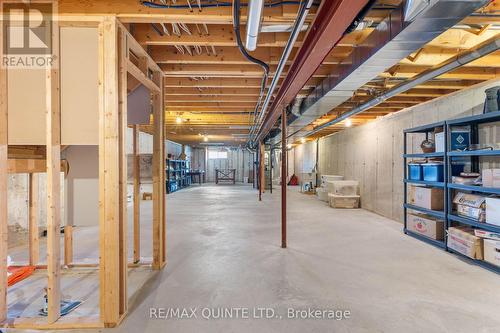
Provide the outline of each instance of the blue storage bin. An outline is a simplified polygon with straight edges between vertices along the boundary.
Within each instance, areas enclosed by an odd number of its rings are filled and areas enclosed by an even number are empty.
[[[434,163],[430,163],[422,164],[423,176],[423,180],[425,181],[442,182],[444,181],[444,167],[443,163],[435,162]]]
[[[422,167],[420,163],[408,163],[409,173],[409,179],[412,180],[418,180],[418,181],[422,180]]]

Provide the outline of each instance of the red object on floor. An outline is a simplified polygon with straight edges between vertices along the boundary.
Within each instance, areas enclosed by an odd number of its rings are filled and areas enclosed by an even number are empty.
[[[18,282],[23,280],[32,275],[36,268],[35,266],[10,266],[7,268],[10,273],[12,273],[8,278],[8,286],[11,286]]]
[[[298,185],[298,178],[294,173],[291,177],[289,183],[288,181],[288,185]]]

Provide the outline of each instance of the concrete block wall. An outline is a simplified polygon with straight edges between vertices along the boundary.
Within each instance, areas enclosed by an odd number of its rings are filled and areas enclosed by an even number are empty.
[[[493,86],[500,85],[500,80],[493,80],[407,109],[354,128],[350,128],[318,140],[319,150],[318,170],[319,174],[337,174],[342,175],[347,179],[352,179],[360,181],[361,207],[395,220],[402,222],[403,218],[402,206],[403,202],[403,129],[454,118],[458,118],[482,113],[485,96],[484,90]],[[297,168],[305,163],[299,159],[313,156],[316,142],[311,142],[294,148],[295,166],[295,172],[298,172]],[[500,131],[497,126],[486,126],[479,131],[483,141],[493,143],[500,142]],[[414,136],[408,143],[409,152],[421,152],[419,147],[422,137]],[[495,163],[485,159],[485,163]]]

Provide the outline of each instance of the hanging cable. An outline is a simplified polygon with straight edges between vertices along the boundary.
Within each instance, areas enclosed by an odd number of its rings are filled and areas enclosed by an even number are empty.
[[[166,24],[162,23],[160,23],[163,29],[164,33],[168,36],[170,36],[170,34],[167,28]]]
[[[192,34],[188,26],[184,23],[178,23],[178,24],[182,30],[188,34],[188,35],[192,35]]]

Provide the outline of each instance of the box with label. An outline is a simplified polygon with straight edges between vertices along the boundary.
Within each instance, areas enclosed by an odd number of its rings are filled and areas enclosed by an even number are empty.
[[[350,209],[359,208],[360,195],[349,196],[337,195],[329,193],[328,195],[330,207],[335,208],[345,208]]]
[[[444,207],[444,194],[443,189],[427,187],[415,186],[408,186],[408,202],[412,205],[417,206],[428,209],[435,210],[442,210]]]
[[[500,169],[483,169],[482,172],[482,182],[484,187],[495,187],[500,188]]]
[[[468,148],[470,143],[470,130],[465,128],[461,129],[462,128],[456,128],[451,131],[450,136],[450,145],[451,151],[462,150],[464,150]]]
[[[359,182],[357,181],[348,180],[344,180],[342,181],[334,181],[328,182],[328,192],[332,194],[346,196],[355,196],[359,194]]]
[[[500,233],[493,232],[485,230],[479,229],[474,229],[474,235],[483,238],[498,240],[500,241]]]
[[[458,192],[453,199],[453,203],[455,204],[458,215],[474,219],[480,222],[485,222],[485,203],[486,197],[478,195],[460,192]]]
[[[452,249],[464,255],[474,259],[483,259],[483,242],[482,238],[475,236],[472,228],[468,227],[449,227],[447,238],[448,236],[447,244],[448,248]]]
[[[500,198],[492,198],[488,197],[487,199],[486,197],[486,223],[495,225],[500,226]]]
[[[409,213],[407,217],[407,229],[414,232],[432,239],[440,240],[444,240],[444,221],[437,220],[425,214]]]
[[[484,242],[484,261],[485,261],[497,266],[500,266],[500,241],[485,239]]]

